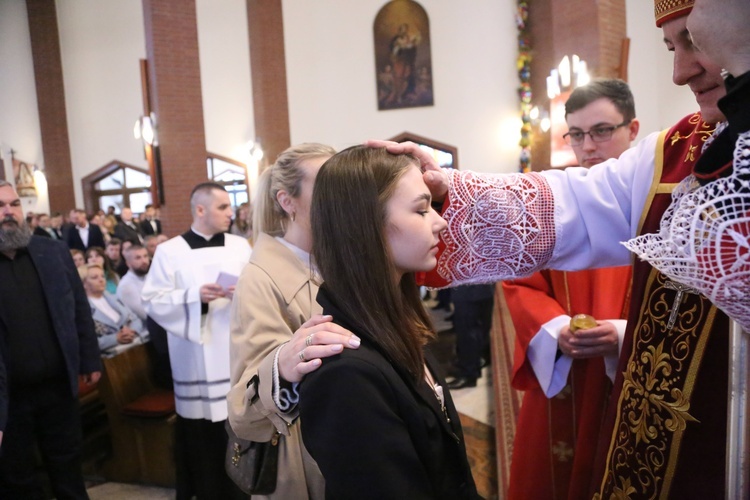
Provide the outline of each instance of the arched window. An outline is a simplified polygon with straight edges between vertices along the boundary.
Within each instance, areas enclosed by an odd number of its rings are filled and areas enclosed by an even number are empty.
[[[151,177],[145,169],[114,160],[108,164],[82,179],[85,208],[87,212],[92,213],[100,209],[105,210],[110,206],[115,206],[118,213],[123,207],[129,207],[136,214],[143,213],[146,205],[152,203],[150,188],[151,184]]]
[[[224,186],[229,194],[232,205],[235,209],[241,204],[249,201],[249,192],[247,182],[247,172],[245,164],[232,159],[211,153],[207,153],[207,173],[208,179]]]

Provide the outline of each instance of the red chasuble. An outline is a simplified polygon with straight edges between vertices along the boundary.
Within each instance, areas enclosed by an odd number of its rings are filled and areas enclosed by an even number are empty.
[[[593,484],[594,498],[724,498],[728,367],[728,317],[714,307],[706,297],[692,293],[680,293],[674,283],[646,263],[638,261],[634,266],[633,294],[619,367],[601,436]],[[697,114],[684,119],[661,136],[650,200],[645,209],[640,234],[656,232],[662,215],[671,201],[670,193],[676,184],[690,174],[700,154],[702,145],[714,129]]]
[[[506,299],[516,330],[516,345],[512,386],[525,392],[519,416],[513,449],[508,496],[510,500],[543,499],[570,499],[585,498],[588,494],[598,436],[611,386],[602,357],[573,361],[567,384],[561,392],[549,400],[539,383],[527,357],[528,344],[545,323],[561,315],[589,314],[600,320],[625,318],[631,276],[631,267],[619,267],[575,272],[543,271],[525,279],[510,281],[503,284]]]

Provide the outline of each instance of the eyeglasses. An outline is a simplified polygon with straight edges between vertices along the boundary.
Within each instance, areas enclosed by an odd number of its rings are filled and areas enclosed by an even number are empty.
[[[629,125],[633,120],[626,120],[620,124],[611,126],[601,126],[595,127],[587,131],[577,130],[571,131],[563,135],[563,138],[568,145],[573,146],[581,146],[584,142],[586,134],[590,136],[593,142],[599,143],[611,140],[613,134],[616,129]]]

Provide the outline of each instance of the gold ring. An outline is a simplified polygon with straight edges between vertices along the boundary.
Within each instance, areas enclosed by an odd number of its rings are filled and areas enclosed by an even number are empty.
[[[311,346],[312,344],[312,339],[313,335],[311,334],[306,337],[305,345],[307,346]]]
[[[299,352],[299,358],[302,362],[306,362],[305,353],[304,355],[304,350],[303,350]]]

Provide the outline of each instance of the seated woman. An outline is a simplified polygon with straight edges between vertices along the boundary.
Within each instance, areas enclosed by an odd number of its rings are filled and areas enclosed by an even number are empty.
[[[76,249],[70,249],[70,253],[77,269],[86,264],[86,259],[83,251]]]
[[[101,218],[101,222],[100,227],[106,244],[114,237],[114,230],[117,223],[116,218],[112,215],[106,215]]]
[[[253,253],[237,284],[233,300],[230,353],[232,388],[227,397],[230,423],[238,437],[265,443],[277,432],[281,433],[276,490],[264,498],[253,494],[253,498],[304,499],[322,499],[324,495],[323,481],[319,469],[302,445],[298,418],[296,385],[306,373],[320,366],[319,357],[336,354],[345,347],[354,348],[359,342],[349,332],[320,315],[322,308],[314,301],[319,286],[311,271],[309,254],[312,242],[309,215],[313,185],[319,168],[335,151],[326,145],[309,143],[292,147],[281,153],[273,166],[265,170],[259,180],[256,201]],[[307,360],[301,360],[298,355],[305,345],[309,346]]]
[[[102,354],[114,354],[121,350],[120,345],[141,343],[147,339],[148,333],[140,319],[114,296],[105,291],[106,285],[103,268],[97,264],[88,264],[78,268],[91,308],[100,350]]]
[[[315,184],[311,210],[313,242],[312,256],[324,281],[316,298],[326,315],[361,338],[361,348],[323,359],[321,367],[305,376],[300,386],[300,408],[303,442],[323,473],[327,498],[430,498],[461,499],[478,497],[466,455],[460,420],[451,398],[431,356],[423,348],[435,333],[420,298],[414,272],[431,270],[437,265],[438,233],[446,227],[445,221],[431,208],[431,194],[423,181],[418,161],[409,155],[390,155],[384,150],[357,146],[338,153],[322,166]],[[298,355],[306,360],[310,347],[303,348]]]
[[[100,247],[97,246],[91,247],[86,251],[86,260],[87,264],[94,264],[102,267],[106,281],[106,291],[110,294],[115,295],[119,281],[119,275],[114,270],[110,260],[106,254],[105,250]]]

